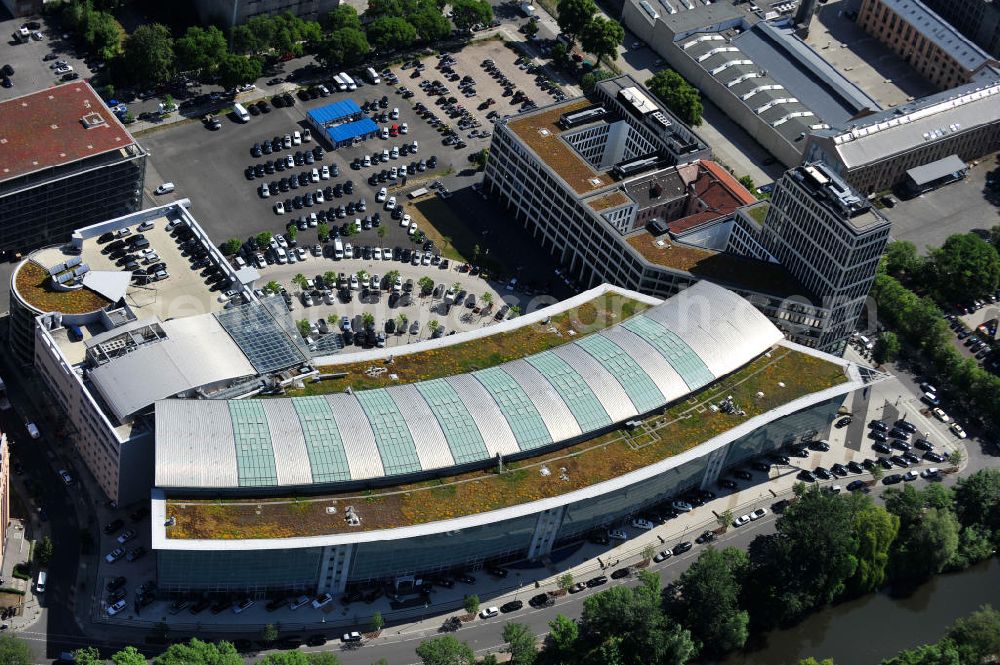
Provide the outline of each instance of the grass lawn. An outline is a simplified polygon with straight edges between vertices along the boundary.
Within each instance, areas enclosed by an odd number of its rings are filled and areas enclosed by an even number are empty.
[[[440,350],[432,350],[394,357],[388,373],[375,377],[367,376],[364,371],[378,363],[369,361],[319,367],[321,373],[337,374],[346,373],[345,377],[306,384],[303,390],[289,390],[285,395],[294,397],[342,392],[349,386],[353,391],[426,380],[470,372],[528,356],[569,342],[578,336],[604,329],[648,308],[646,304],[612,292],[554,316],[546,326],[540,323],[530,324],[510,332],[498,333],[489,337],[456,344]],[[388,377],[393,373],[397,375],[397,381]]]
[[[569,447],[505,465],[503,473],[492,467],[445,478],[377,489],[318,497],[251,501],[168,500],[167,514],[176,517],[176,525],[166,531],[169,538],[239,539],[307,536],[388,528],[432,522],[495,510],[549,497],[557,496],[623,475],[684,452],[760,414],[792,400],[847,381],[841,366],[789,349],[776,347],[769,357],[762,356],[731,375],[676,403],[663,414],[647,418],[642,425],[632,430],[619,429]],[[744,415],[715,412],[707,408],[730,394]],[[349,527],[342,517],[345,506],[353,505],[363,521],[359,527]],[[335,514],[325,512],[330,505],[339,507]],[[550,473],[541,474],[543,465]]]
[[[434,242],[444,257],[461,262],[472,262],[474,252],[473,247],[482,240],[459,219],[445,201],[436,195],[422,198],[413,203],[407,203],[407,210],[418,224],[418,228],[424,232],[428,239]]]

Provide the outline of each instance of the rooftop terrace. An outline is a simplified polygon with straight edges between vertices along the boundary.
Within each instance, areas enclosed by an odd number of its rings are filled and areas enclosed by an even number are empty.
[[[505,465],[502,472],[492,468],[432,480],[366,491],[269,500],[196,500],[168,498],[165,513],[177,521],[166,530],[167,539],[243,540],[302,537],[393,528],[468,516],[562,495],[619,477],[687,451],[754,418],[794,400],[847,382],[844,366],[780,345],[737,371],[697,391],[632,430],[617,429],[593,439],[549,453]],[[743,413],[739,415],[715,412],[708,408],[730,394]],[[362,522],[350,527],[342,516],[347,505],[353,505]]]
[[[95,292],[83,287],[65,291],[58,291],[52,288],[48,270],[33,259],[25,262],[17,268],[14,278],[16,290],[23,300],[40,312],[57,312],[65,314],[82,314],[96,311],[110,305],[111,301]],[[36,252],[37,260],[44,261],[51,257],[53,265],[69,257],[58,250],[43,250],[42,254]]]

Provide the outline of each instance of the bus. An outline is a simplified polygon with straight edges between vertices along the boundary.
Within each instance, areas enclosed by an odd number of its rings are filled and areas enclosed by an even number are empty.
[[[357,86],[353,79],[345,72],[339,73],[340,78],[344,81],[347,86],[347,89],[352,91],[357,89]]]

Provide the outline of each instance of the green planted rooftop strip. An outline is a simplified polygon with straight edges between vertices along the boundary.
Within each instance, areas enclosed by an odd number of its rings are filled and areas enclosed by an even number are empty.
[[[375,489],[312,497],[281,499],[187,500],[173,497],[167,501],[166,514],[176,519],[176,524],[166,530],[168,539],[262,539],[312,536],[415,525],[486,512],[567,493],[626,474],[684,452],[755,417],[798,398],[841,384],[848,380],[841,365],[783,347],[776,347],[769,356],[762,356],[733,374],[696,392],[631,431],[619,429],[581,443],[506,465],[502,474],[493,467],[439,479]],[[714,412],[707,407],[730,395],[745,412],[744,416]],[[343,508],[352,504],[362,520],[359,526],[348,526],[343,517]],[[555,471],[544,477],[539,471],[543,465],[552,470],[565,466],[569,480],[562,480]],[[338,508],[333,514],[326,511],[331,505]]]
[[[355,391],[421,381],[468,373],[518,359],[565,344],[587,334],[605,329],[649,308],[648,304],[610,291],[570,310],[553,316],[547,324],[537,323],[525,325],[513,331],[494,334],[488,337],[460,343],[443,348],[396,356],[388,367],[389,371],[378,376],[369,376],[365,371],[385,363],[369,361],[319,367],[321,373],[344,377],[308,383],[301,389],[287,391],[287,396],[315,395],[342,392],[349,387]]]
[[[747,214],[752,218],[760,225],[762,226],[769,210],[771,204],[764,202],[746,209]]]

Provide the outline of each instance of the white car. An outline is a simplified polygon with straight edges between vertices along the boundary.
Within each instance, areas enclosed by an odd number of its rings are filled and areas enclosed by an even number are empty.
[[[382,260],[387,261],[392,260],[392,251],[388,248],[382,248],[381,252],[382,254]]]
[[[607,534],[609,539],[616,540],[627,540],[627,535],[625,531],[621,529],[610,529]]]
[[[400,125],[399,130],[400,134],[404,135],[408,134],[408,126],[405,122]]]
[[[270,192],[269,187],[267,183],[263,183],[260,187],[259,194],[261,198],[267,198],[270,196]]]
[[[631,521],[631,526],[638,529],[645,530],[651,530],[655,528],[655,524],[649,520],[643,519],[635,519]]]
[[[953,422],[949,428],[956,437],[960,439],[966,439],[967,435],[962,427],[957,423]]]
[[[285,210],[283,202],[279,201],[274,205],[274,210],[276,214],[281,215],[285,214]]]
[[[767,509],[763,508],[758,508],[749,514],[751,520],[754,521],[762,518],[768,513]]]
[[[480,614],[480,618],[485,619],[492,618],[498,616],[500,613],[499,607],[492,606],[481,610]]]
[[[390,154],[390,158],[393,159],[398,159],[399,157],[399,148],[396,146],[394,146],[391,151]]]
[[[390,196],[387,200],[384,206],[385,210],[393,210],[396,206],[396,200],[395,196]]]
[[[380,136],[382,140],[385,140],[389,138],[389,131],[388,127],[382,127],[382,128],[380,132]]]
[[[387,190],[385,187],[381,187],[376,196],[376,202],[385,202],[387,198]]]
[[[932,414],[940,421],[944,423],[950,422],[950,417],[940,408],[936,407],[932,409]]]
[[[357,275],[351,274],[349,282],[349,286],[350,290],[358,290],[360,286],[359,281]]]
[[[113,563],[125,556],[125,552],[124,548],[116,547],[111,552],[106,555],[105,559],[108,564]]]
[[[307,128],[302,130],[302,142],[310,142],[312,138],[311,134],[311,130]],[[320,85],[320,89],[325,89],[325,86]]]
[[[286,168],[290,169],[294,167],[294,158],[291,154],[286,157]]]
[[[322,180],[326,180],[330,178],[330,170],[328,166],[324,164],[320,171],[320,177]]]
[[[363,166],[366,167],[370,167],[372,164],[372,160],[371,156],[366,154],[363,159]]]
[[[922,478],[928,479],[937,478],[941,469],[934,467],[923,470],[920,474]]]
[[[29,421],[25,425],[27,430],[29,434],[32,439],[40,439],[40,432],[36,425],[33,422]]]
[[[411,216],[408,214],[404,214],[400,220],[400,224],[401,228],[405,228],[409,226],[411,221]]]
[[[750,515],[743,515],[733,520],[733,526],[738,528],[750,522],[751,520]]]
[[[297,257],[300,262],[306,260],[308,255],[306,249],[303,247],[299,247],[294,250]]]
[[[341,639],[343,643],[357,643],[362,641],[362,637],[360,633],[356,631],[353,631],[348,633],[343,634]]]
[[[411,222],[411,223],[408,229],[407,234],[412,236],[416,233],[418,226],[416,222]]]
[[[312,601],[312,605],[314,609],[319,609],[327,605],[333,601],[332,595],[328,593],[324,593]]]
[[[390,114],[390,118],[394,120],[399,118],[399,111],[398,107],[394,107],[391,112]]]
[[[58,472],[59,475],[65,484],[68,486],[73,484],[74,480],[67,470],[63,469],[59,469]]]
[[[325,199],[322,190],[317,189],[314,196],[315,203],[324,203]]]
[[[113,616],[119,613],[124,610],[127,606],[127,602],[124,598],[107,607],[106,612],[109,617]]]
[[[296,130],[292,134],[292,145],[300,145],[302,142],[302,138],[300,132]]]
[[[389,154],[389,150],[384,148],[381,154],[381,160],[382,162],[386,162],[390,160]]]
[[[310,174],[310,178],[313,183],[319,182],[320,180],[319,169],[313,168]]]
[[[285,149],[292,147],[292,139],[290,135],[286,134],[283,138],[283,145]],[[294,159],[292,163],[294,165]]]

